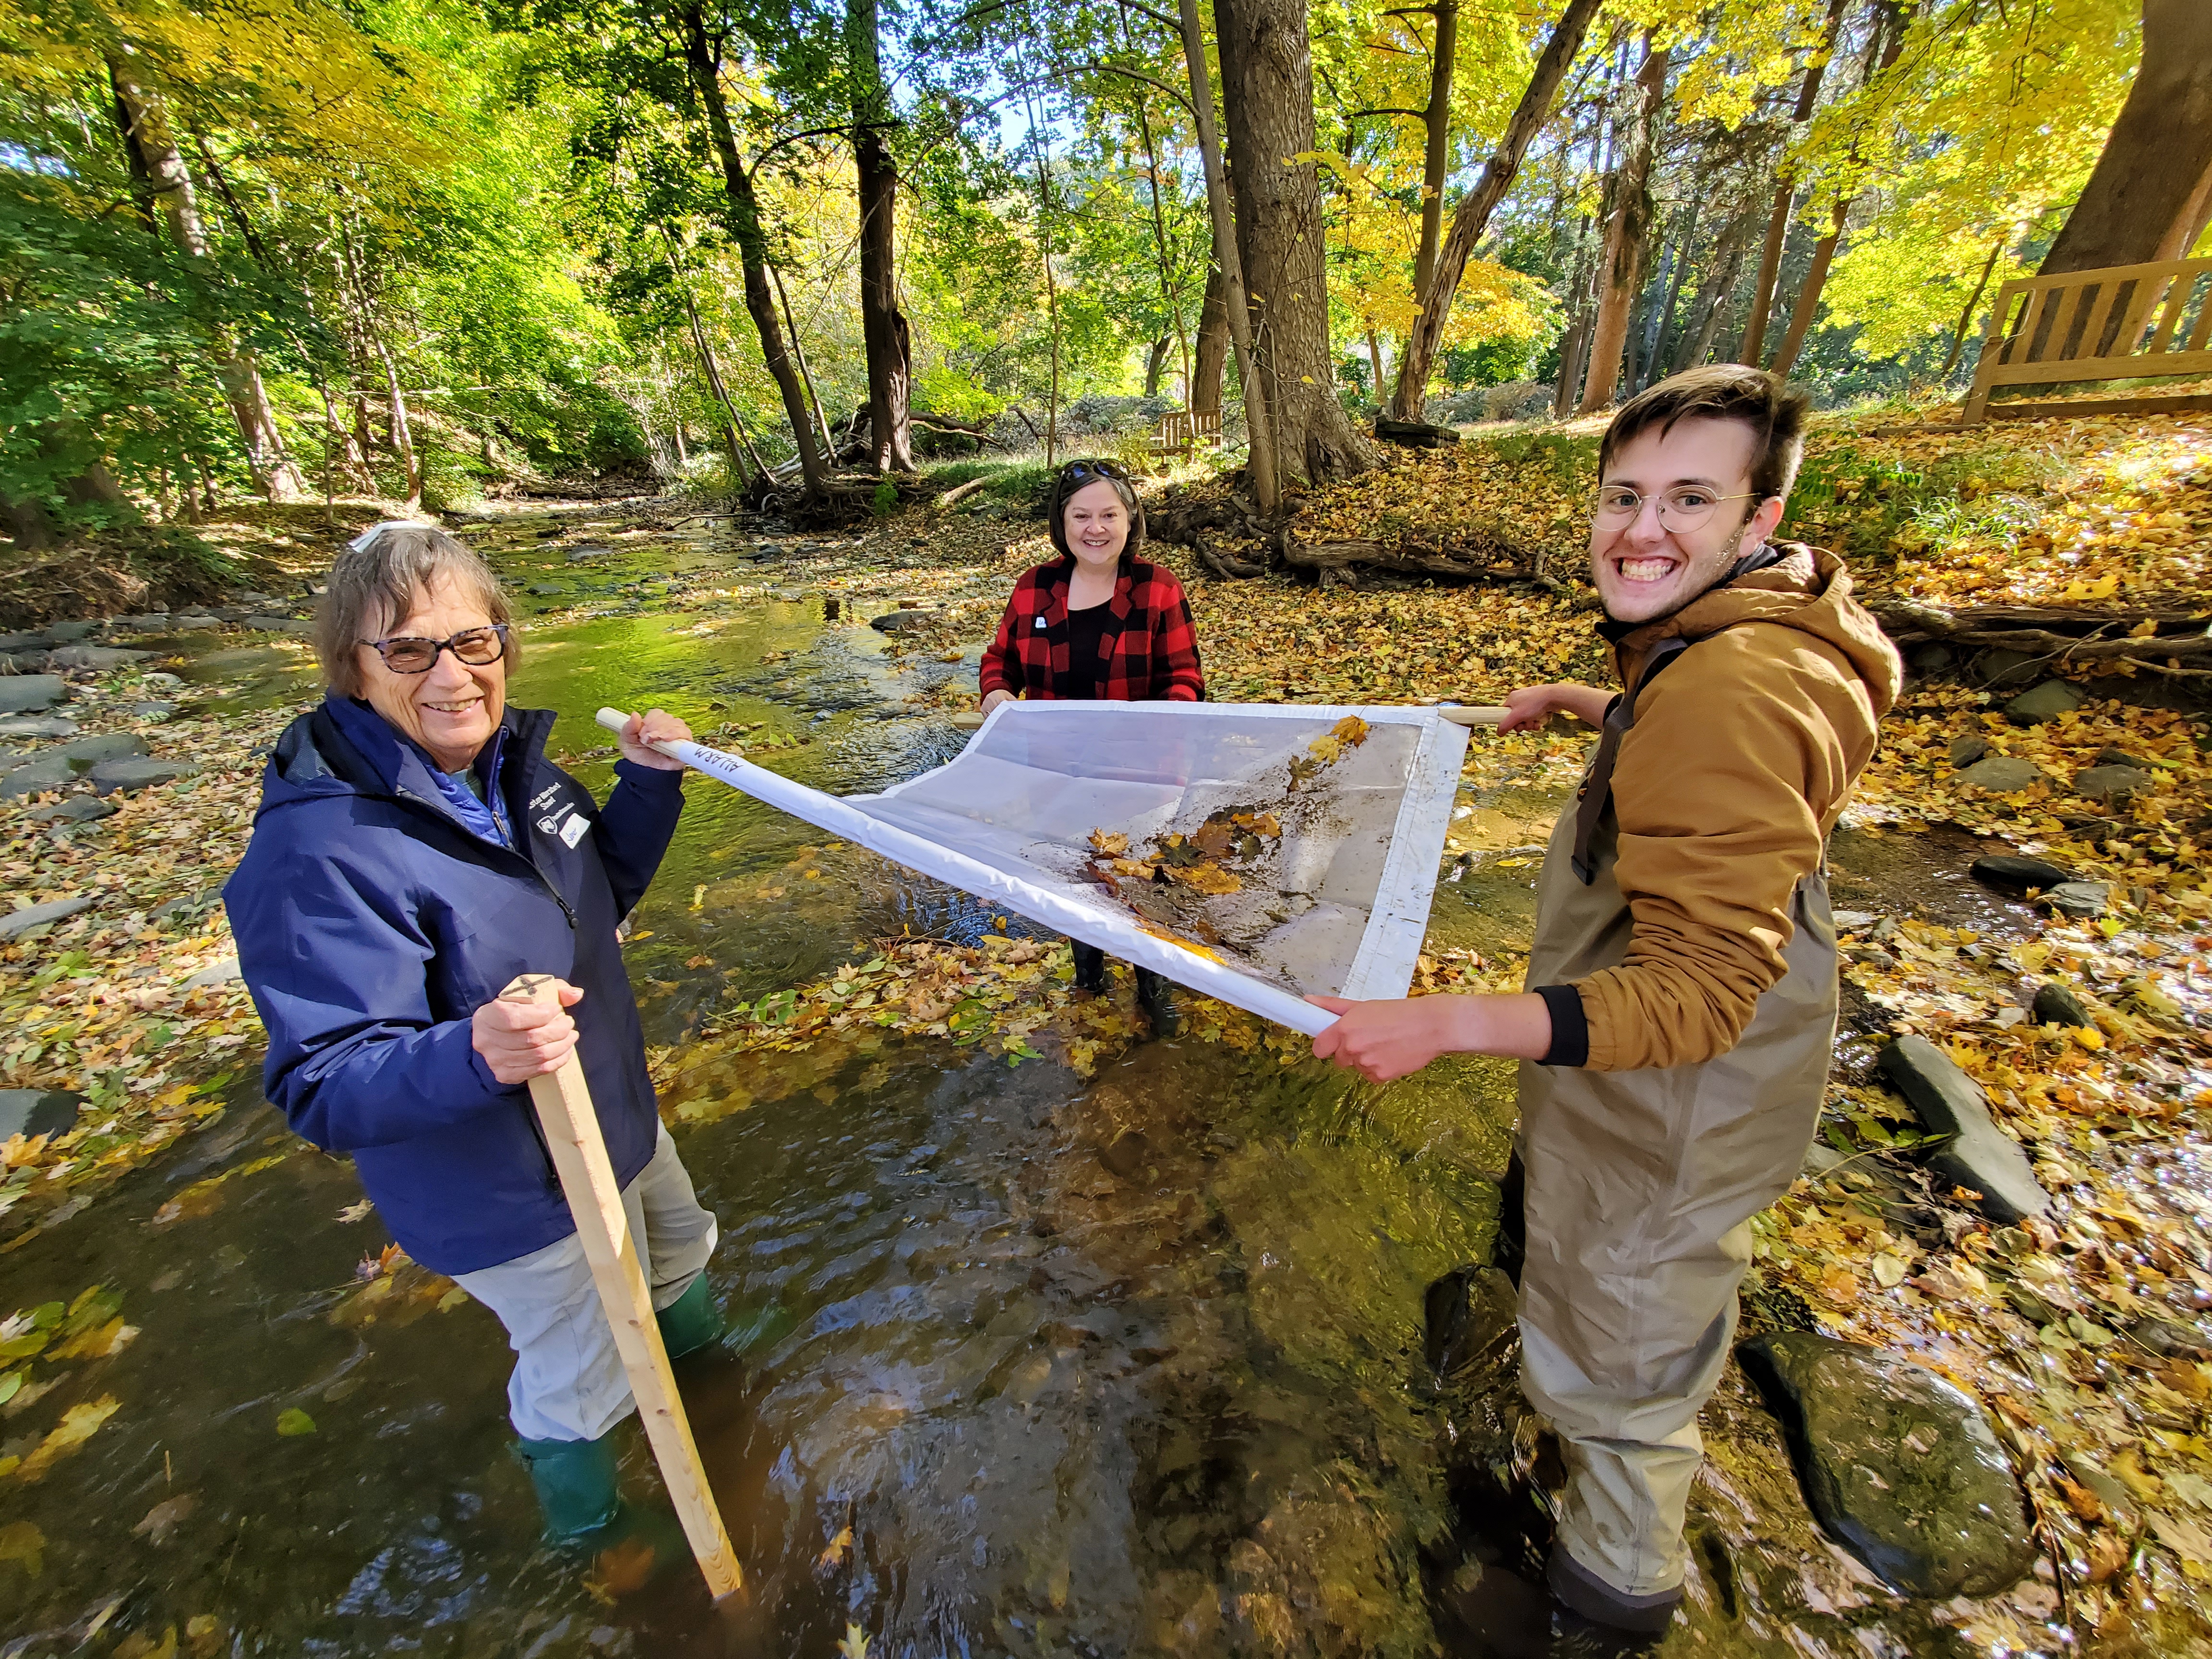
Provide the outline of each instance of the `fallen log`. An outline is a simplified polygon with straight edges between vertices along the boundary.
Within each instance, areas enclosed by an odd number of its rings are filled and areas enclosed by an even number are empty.
[[[2003,647],[2047,655],[2060,660],[2130,659],[2147,663],[2212,653],[2212,630],[2202,628],[2183,634],[2112,636],[2104,630],[2131,625],[2121,618],[2105,618],[2088,634],[2067,634],[2045,627],[1976,627],[1940,607],[1909,600],[1894,600],[1871,608],[1893,641],[1901,644],[1929,640],[1984,647]]]
[[[1432,449],[1459,444],[1462,435],[1455,428],[1419,422],[1401,421],[1378,415],[1373,428],[1377,439],[1407,447]]]
[[[1286,535],[1282,539],[1282,556],[1292,566],[1318,570],[1339,570],[1355,564],[1386,570],[1465,580],[1530,578],[1528,566],[1486,557],[1369,540],[1355,540],[1303,544]]]

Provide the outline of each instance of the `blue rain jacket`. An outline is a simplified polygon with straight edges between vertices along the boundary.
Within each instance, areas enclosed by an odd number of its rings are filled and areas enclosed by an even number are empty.
[[[489,753],[514,848],[502,844],[483,810],[465,815],[425,752],[362,702],[333,696],[288,727],[271,755],[250,848],[223,890],[244,976],[270,1037],[264,1089],[298,1133],[321,1148],[352,1155],[361,1180],[398,1243],[426,1267],[456,1274],[514,1260],[571,1234],[574,1228],[526,1087],[500,1085],[471,1046],[471,1014],[520,973],[550,973],[580,987],[579,1051],[617,1176],[626,1185],[652,1157],[658,1111],[616,927],[642,895],[670,843],[682,805],[682,773],[621,763],[605,808],[543,755],[554,714],[508,708]]]

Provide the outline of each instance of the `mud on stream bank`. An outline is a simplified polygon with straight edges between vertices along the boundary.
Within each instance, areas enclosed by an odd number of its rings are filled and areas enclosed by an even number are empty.
[[[1487,1260],[1513,1119],[1511,1066],[1462,1060],[1382,1090],[1273,1052],[1189,1038],[1108,1049],[1094,1073],[860,1026],[796,1052],[749,1055],[743,1096],[704,1097],[709,1067],[673,1069],[662,1103],[724,1238],[708,1273],[745,1352],[691,1365],[683,1378],[703,1453],[778,1654],[828,1656],[856,1626],[872,1656],[1543,1653],[1531,1629],[1471,1629],[1468,1593],[1540,1535],[1540,1447],[1516,1402],[1510,1337],[1440,1381],[1425,1352],[1424,1291],[1445,1273]],[[30,1457],[71,1411],[98,1419],[75,1450],[0,1483],[0,1659],[421,1653],[463,1659],[723,1654],[730,1646],[686,1562],[650,1575],[635,1556],[584,1564],[544,1551],[503,1413],[508,1351],[493,1317],[418,1268],[373,1265],[387,1242],[345,1163],[305,1148],[264,1106],[250,1065],[217,1123],[0,1255],[0,1309],[73,1301],[88,1288],[137,1334],[97,1358],[47,1358],[0,1413],[0,1454]],[[932,705],[977,653],[907,649],[864,622],[913,594],[994,616],[1013,572],[995,562],[854,577],[858,550],[766,538],[704,521],[641,536],[594,514],[538,510],[463,526],[507,573],[526,614],[514,702],[554,708],[576,773],[601,792],[611,775],[594,711],[659,704],[803,781],[840,793],[876,789],[951,757],[960,740]],[[629,954],[650,1042],[712,1056],[716,1015],[829,971],[895,934],[972,943],[994,931],[988,911],[696,778],[674,848],[637,915]],[[1711,1463],[1694,1501],[1692,1596],[1665,1653],[1873,1656],[2026,1651],[2043,1580],[1999,1608],[1901,1601],[1812,1526],[1774,1422],[1733,1368],[1706,1420]],[[1528,943],[1538,844],[1573,783],[1571,758],[1468,787],[1431,920],[1431,949],[1507,963]],[[2033,931],[2032,914],[1958,880],[1966,841],[1844,830],[1834,847],[1838,907],[1918,914],[2002,939]],[[300,703],[314,684],[297,644],[182,635],[143,641],[179,654],[188,706],[229,716]],[[656,1476],[634,1433],[624,1460],[630,1494],[650,1503]],[[1864,1029],[1846,1001],[1845,1064],[1863,1071]]]

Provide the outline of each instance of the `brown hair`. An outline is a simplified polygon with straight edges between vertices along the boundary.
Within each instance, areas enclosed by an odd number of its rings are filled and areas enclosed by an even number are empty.
[[[1606,431],[1598,456],[1600,479],[1619,450],[1642,433],[1656,426],[1662,436],[1684,419],[1704,418],[1741,421],[1753,429],[1754,439],[1749,483],[1756,496],[1746,518],[1766,498],[1787,496],[1799,467],[1811,397],[1764,370],[1734,363],[1710,365],[1687,370],[1656,383],[1621,406]]]
[[[492,570],[473,550],[434,526],[390,521],[372,527],[340,555],[332,568],[316,617],[314,642],[328,689],[343,696],[358,696],[361,682],[356,649],[409,614],[416,605],[416,595],[448,579],[480,600],[490,623],[513,624],[513,612]],[[519,645],[513,631],[507,635],[505,658],[510,671],[519,658]]]

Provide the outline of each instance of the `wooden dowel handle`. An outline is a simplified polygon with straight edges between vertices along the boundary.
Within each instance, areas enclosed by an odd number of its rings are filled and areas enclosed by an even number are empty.
[[[556,1072],[532,1079],[528,1085],[593,1279],[667,1492],[711,1592],[718,1601],[743,1589],[744,1575],[721,1519],[678,1394],[620,1190],[577,1054],[573,1053]],[[557,980],[548,975],[523,975],[508,983],[501,1000],[541,1003],[556,1001]]]

